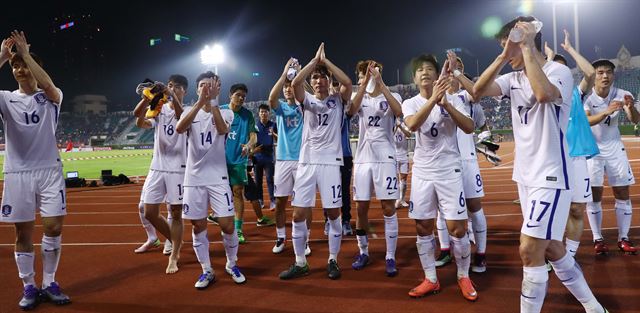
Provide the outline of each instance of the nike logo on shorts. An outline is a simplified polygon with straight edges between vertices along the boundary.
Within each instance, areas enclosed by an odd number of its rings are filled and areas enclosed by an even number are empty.
[[[393,192],[388,192],[388,195],[391,195],[397,193],[395,191]]]
[[[338,203],[338,202],[342,200],[334,200],[333,203],[334,204]]]
[[[334,234],[334,238],[337,238],[342,236],[342,234]]]
[[[572,249],[568,250],[572,253],[576,253],[576,250],[570,250]]]
[[[465,212],[467,210],[463,210],[461,211],[457,211],[457,214],[461,214]]]
[[[391,239],[397,238],[397,235],[393,236],[389,236],[390,240]]]
[[[623,214],[629,216],[633,214],[631,213],[626,213],[626,212]]]
[[[539,227],[542,225],[529,225],[529,222],[528,224],[527,222],[526,227],[531,228]]]
[[[596,214],[600,214],[601,212],[602,211],[598,211],[596,212],[592,212],[590,213],[595,215]]]
[[[469,257],[471,255],[469,254],[465,256],[461,256],[462,259],[465,259]]]
[[[591,196],[592,194],[591,193],[587,195],[582,196],[585,198],[587,198]]]
[[[235,208],[231,207],[233,208],[229,208],[228,211],[229,212],[230,212]]]
[[[475,190],[476,193],[478,193],[482,191],[484,189],[478,189],[480,190]]]

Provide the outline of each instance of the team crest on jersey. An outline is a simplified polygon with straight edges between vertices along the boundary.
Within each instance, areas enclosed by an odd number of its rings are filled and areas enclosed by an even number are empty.
[[[42,105],[44,105],[46,103],[47,99],[44,93],[42,92],[34,95],[34,100],[35,98],[36,102]]]
[[[379,109],[384,112],[386,112],[389,107],[389,105],[388,101],[381,101],[379,104]]]
[[[329,109],[332,109],[336,107],[337,105],[336,101],[334,99],[330,99],[328,100],[327,100],[326,104]]]
[[[189,213],[189,205],[185,203],[184,205],[183,203],[183,214],[185,214],[185,215]]]
[[[12,210],[12,206],[10,205],[3,205],[2,208],[2,215],[3,217],[7,217],[11,214]]]

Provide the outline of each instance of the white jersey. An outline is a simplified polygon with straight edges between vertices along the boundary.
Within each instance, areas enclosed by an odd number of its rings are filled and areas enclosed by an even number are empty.
[[[343,165],[343,159],[341,137],[341,130],[344,117],[344,105],[340,95],[331,95],[321,101],[312,94],[305,92],[305,98],[302,105],[304,116],[302,140],[301,146],[299,164],[314,164]]]
[[[478,129],[487,123],[482,106],[478,103],[473,103],[469,94],[466,90],[462,90],[454,94],[456,96],[463,102],[465,111],[474,121],[474,129]],[[475,146],[474,133],[467,134],[459,128],[457,134],[458,146],[462,160],[477,160]]]
[[[227,134],[219,134],[216,129],[214,122],[212,113],[208,113],[200,109],[187,132],[188,149],[185,176],[184,186],[204,186],[225,184],[229,184],[229,179],[227,168],[225,153],[225,146]],[[229,126],[233,121],[234,115],[233,111],[226,109],[220,110],[223,119]]]
[[[178,119],[175,114],[175,110],[171,108],[166,103],[162,108],[160,114],[155,118],[150,120],[154,130],[154,145],[153,158],[151,164],[150,169],[154,170],[170,172],[184,172],[186,165],[186,134],[178,134],[175,130]]]
[[[515,141],[515,154],[513,180],[527,187],[551,188],[556,189],[570,189],[571,184],[568,178],[572,177],[573,167],[568,164],[569,159],[567,142],[565,136],[572,100],[573,78],[569,69],[565,66],[556,62],[546,62],[541,68],[550,82],[560,91],[561,97],[552,103],[538,103],[534,95],[529,80],[522,71],[512,72],[498,77],[495,81],[499,86],[503,95],[510,98],[513,129]]]
[[[373,97],[365,92],[360,109],[357,113],[359,120],[359,136],[356,154],[353,163],[395,163],[395,150],[394,145],[393,130],[395,123],[395,116],[387,100],[383,94]],[[393,92],[392,95],[400,104],[402,100],[399,94]]]
[[[442,179],[452,179],[452,177],[460,176],[461,172],[460,154],[458,150],[456,133],[458,128],[450,115],[445,109],[436,104],[425,121],[416,132],[416,144],[413,159],[413,165],[414,172],[421,177],[431,180]],[[426,104],[428,100],[418,94],[412,98],[405,100],[402,106],[405,119],[417,113]],[[461,113],[468,116],[464,111],[463,103],[458,97],[447,95],[448,101]]]
[[[61,162],[55,135],[61,105],[55,103],[48,99],[44,91],[39,90],[30,95],[24,94],[17,90],[12,92],[6,91],[0,91],[0,116],[3,122],[6,147],[3,169],[3,173],[8,173],[55,167],[61,167]],[[62,100],[62,91],[58,89],[59,94]]]
[[[394,138],[396,155],[396,160],[399,161],[407,162],[408,160],[408,139],[399,127],[396,127],[396,130],[394,134]]]
[[[607,156],[611,155],[622,147],[621,136],[618,126],[619,122],[619,114],[624,114],[624,112],[618,111],[604,119],[598,124],[591,126],[591,128],[602,156]],[[609,93],[606,98],[602,98],[596,94],[595,89],[584,101],[584,110],[590,112],[591,115],[596,115],[606,110],[609,105],[612,101],[620,101],[624,102],[625,95],[632,95],[628,91],[613,87],[611,87]]]

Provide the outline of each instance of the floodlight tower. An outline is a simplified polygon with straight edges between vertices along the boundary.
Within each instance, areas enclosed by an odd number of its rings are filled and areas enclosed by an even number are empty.
[[[200,53],[201,63],[208,66],[213,66],[215,74],[218,74],[218,65],[224,62],[224,49],[221,45],[216,43],[211,48],[207,44]]]

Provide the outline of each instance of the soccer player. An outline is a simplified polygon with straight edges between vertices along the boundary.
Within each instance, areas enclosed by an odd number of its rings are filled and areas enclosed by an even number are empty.
[[[18,89],[14,91],[0,91],[0,111],[6,142],[6,149],[3,167],[4,179],[0,222],[13,223],[16,231],[15,260],[24,288],[23,296],[19,302],[19,307],[25,311],[37,306],[40,297],[60,305],[70,303],[70,298],[62,292],[55,278],[61,252],[61,235],[64,217],[66,213],[65,184],[62,173],[62,165],[57,147],[55,135],[63,95],[43,68],[41,60],[29,51],[29,45],[23,32],[13,31],[10,38],[4,39],[0,47],[0,68],[9,60],[14,78],[18,84]],[[42,288],[40,291],[35,283],[33,234],[35,227],[35,217],[37,208],[42,218],[43,234],[41,247],[43,270]],[[15,53],[11,52],[15,46]]]
[[[178,122],[175,130],[179,133],[187,132],[188,148],[184,182],[183,219],[191,220],[193,247],[197,258],[203,271],[195,284],[196,289],[205,289],[216,280],[210,260],[209,251],[209,240],[207,234],[207,211],[211,207],[222,231],[222,237],[227,259],[225,270],[232,278],[235,283],[242,284],[247,280],[236,264],[239,239],[233,222],[234,212],[234,200],[229,183],[229,179],[224,153],[224,145],[232,123],[234,115],[231,110],[221,110],[218,106],[218,97],[220,89],[220,82],[218,76],[209,71],[199,75],[196,81],[198,98],[196,103]]]
[[[258,188],[257,195],[262,207],[263,199],[263,177],[266,177],[266,182],[269,195],[270,205],[270,209],[275,209],[274,184],[274,138],[277,134],[276,124],[270,121],[270,107],[265,104],[261,104],[258,109],[259,121],[256,125],[257,131],[257,142],[254,151],[254,170],[255,182]]]
[[[359,88],[347,113],[352,116],[357,114],[359,118],[359,132],[358,145],[356,153],[353,184],[354,196],[357,206],[356,235],[359,249],[359,253],[351,267],[356,270],[362,269],[369,264],[369,258],[367,229],[369,229],[368,214],[372,190],[375,190],[375,196],[381,203],[383,212],[386,244],[385,269],[386,275],[390,277],[396,276],[398,272],[395,259],[398,231],[398,222],[395,205],[395,201],[399,198],[393,131],[396,117],[402,117],[401,98],[399,94],[391,92],[381,78],[382,64],[372,60],[358,62],[356,66],[356,72]],[[375,81],[375,88],[369,92],[365,90],[371,80]]]
[[[519,250],[523,265],[523,277],[520,307],[520,312],[540,312],[546,295],[549,274],[545,265],[545,256],[550,262],[557,276],[588,312],[607,312],[592,293],[577,263],[566,251],[562,242],[569,211],[571,196],[570,188],[573,168],[567,164],[568,157],[566,140],[564,136],[568,121],[573,83],[570,70],[565,66],[555,62],[546,62],[542,53],[541,32],[537,32],[532,22],[536,19],[529,16],[517,18],[504,25],[496,37],[500,41],[503,51],[483,73],[475,84],[473,94],[478,98],[485,96],[505,96],[511,98],[511,111],[515,144],[515,154],[513,178],[517,183],[523,217]],[[523,38],[520,42],[508,40],[510,31],[521,33]],[[508,62],[514,71],[498,77],[499,73]]]
[[[255,121],[254,117],[250,110],[243,106],[248,90],[245,84],[235,84],[230,87],[230,103],[221,106],[220,109],[229,109],[233,111],[234,115],[233,123],[229,132],[225,146],[229,177],[233,192],[235,211],[235,227],[241,244],[246,242],[242,229],[244,210],[244,204],[243,195],[244,189],[248,182],[247,164],[249,151],[254,148],[257,141]],[[211,222],[215,222],[214,216],[210,215],[207,219]],[[258,223],[265,222],[258,219]]]
[[[640,123],[640,114],[634,106],[634,99],[628,91],[613,87],[615,66],[612,62],[602,59],[591,63],[595,69],[595,83],[592,93],[584,101],[584,108],[586,112],[600,152],[596,157],[587,160],[590,175],[593,194],[593,201],[587,205],[588,217],[593,236],[595,252],[600,255],[609,252],[601,232],[602,216],[602,200],[604,176],[606,174],[608,182],[612,189],[615,200],[615,208],[618,230],[618,248],[625,253],[636,254],[637,249],[628,237],[632,215],[632,208],[629,196],[629,186],[634,184],[635,180],[618,127],[620,111],[624,111],[627,119],[633,123]]]
[[[571,206],[566,228],[565,246],[567,251],[570,255],[575,256],[580,243],[580,239],[584,229],[583,224],[583,217],[587,203],[592,202],[592,191],[590,185],[591,180],[588,169],[587,162],[587,157],[593,157],[592,153],[584,155],[585,151],[580,151],[581,147],[589,143],[593,146],[597,144],[589,126],[586,115],[584,115],[583,100],[590,92],[594,85],[595,75],[595,70],[588,60],[587,60],[574,49],[571,44],[568,31],[564,30],[565,38],[561,46],[568,54],[574,58],[578,67],[583,74],[583,78],[578,86],[575,86],[572,97],[572,104],[571,111],[576,110],[573,115],[580,114],[586,129],[578,130],[579,125],[577,119],[573,118],[568,122],[567,131],[567,141],[569,149],[570,160],[573,165],[575,178],[573,181]],[[545,41],[545,53],[547,56],[547,60],[552,60],[566,66],[567,62],[563,55],[557,54],[547,46]],[[570,131],[579,132],[588,137],[571,137]],[[574,142],[579,138],[581,142]]]
[[[434,238],[433,233],[437,210],[444,215],[453,245],[453,253],[456,259],[458,284],[465,299],[475,301],[478,295],[469,276],[471,250],[466,228],[468,216],[461,173],[461,162],[457,144],[456,132],[458,127],[469,133],[474,129],[473,120],[465,113],[462,102],[458,97],[446,95],[446,90],[450,88],[451,78],[448,74],[448,61],[445,62],[443,71],[438,80],[439,65],[433,55],[421,55],[412,60],[414,80],[420,91],[418,95],[404,101],[402,105],[406,125],[412,132],[416,132],[416,142],[409,209],[409,217],[415,220],[417,235],[417,249],[425,277],[424,281],[409,292],[411,297],[419,297],[440,291],[440,285],[436,275]]]
[[[182,242],[183,226],[181,215],[182,211],[183,187],[186,156],[186,135],[175,132],[177,122],[180,118],[183,112],[182,102],[188,86],[188,81],[186,76],[175,74],[170,76],[164,92],[170,95],[171,101],[163,105],[160,112],[156,117],[149,119],[145,118],[145,113],[149,105],[150,100],[143,96],[133,112],[136,117],[136,125],[141,128],[154,128],[154,152],[148,175],[143,186],[144,216],[153,226],[157,230],[167,238],[170,239],[172,250],[166,270],[166,274],[172,274],[178,271],[177,263]],[[160,215],[160,204],[165,202],[170,204],[171,224]]]
[[[345,73],[325,57],[324,44],[321,44],[315,56],[298,74],[292,82],[295,99],[302,104],[304,115],[302,142],[298,167],[294,184],[292,206],[294,207],[292,233],[292,239],[296,261],[290,268],[279,275],[282,280],[308,275],[309,267],[304,253],[307,233],[306,219],[315,205],[316,186],[320,194],[323,208],[327,213],[330,226],[329,237],[329,256],[327,270],[329,279],[338,279],[341,275],[337,261],[342,235],[342,228],[340,214],[342,203],[340,168],[342,164],[342,150],[340,135],[345,105],[349,102],[351,95],[351,81]],[[340,94],[329,95],[329,89],[331,85],[332,75],[341,83]],[[304,91],[304,82],[310,76],[314,95]]]
[[[396,209],[403,207],[408,207],[409,204],[405,201],[407,186],[407,181],[409,170],[408,147],[408,140],[411,136],[411,132],[407,130],[402,119],[396,119],[396,125],[394,133],[394,141],[395,143],[397,171],[399,175],[399,182],[400,196],[398,200],[396,200],[395,205]]]
[[[469,213],[471,225],[468,230],[471,235],[471,240],[476,242],[476,250],[471,268],[473,272],[482,273],[486,271],[486,259],[485,255],[487,242],[487,223],[481,200],[484,196],[483,183],[477,158],[475,141],[473,133],[468,134],[458,128],[457,135],[458,147],[462,161],[462,177],[464,188],[465,200]],[[474,120],[474,129],[488,130],[484,113],[482,106],[472,96],[468,91],[473,89],[473,82],[465,76],[462,60],[449,50],[448,59],[453,75],[451,87],[448,92],[463,101],[465,112]],[[441,250],[436,266],[441,266],[451,261],[450,250],[450,242],[443,216],[438,215],[437,226]]]
[[[301,68],[296,59],[290,58],[286,64],[282,74],[271,90],[268,101],[270,107],[276,115],[276,123],[278,136],[276,150],[276,158],[274,178],[274,195],[276,199],[276,243],[272,249],[273,254],[279,254],[284,250],[286,239],[286,220],[285,209],[288,197],[293,194],[293,189],[295,181],[302,139],[303,123],[303,116],[302,107],[297,104],[294,95],[293,88],[287,74],[290,68],[294,68],[298,74]],[[305,249],[305,256],[311,255],[311,251],[308,242],[310,236],[311,222],[311,214],[306,218],[307,228],[307,241]],[[284,101],[278,98],[282,90]]]

